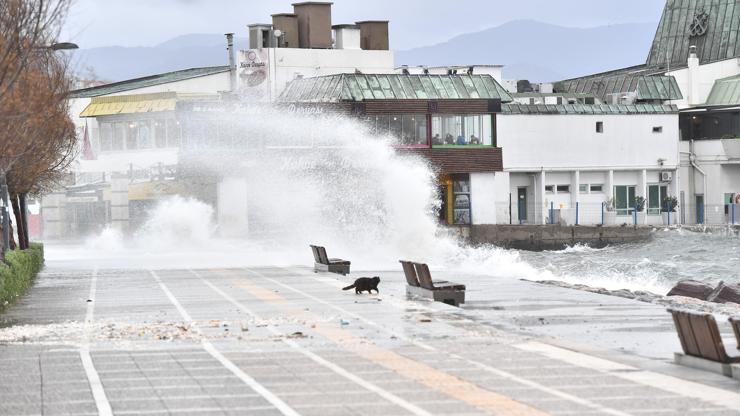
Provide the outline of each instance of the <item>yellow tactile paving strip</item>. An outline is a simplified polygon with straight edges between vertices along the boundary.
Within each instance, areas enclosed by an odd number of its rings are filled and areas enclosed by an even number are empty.
[[[339,329],[318,323],[310,329],[339,346],[355,353],[361,357],[393,371],[402,376],[455,399],[471,405],[490,414],[512,416],[545,416],[549,414],[519,402],[507,396],[484,389],[477,385],[386,349],[377,346],[364,339],[352,335],[349,331]],[[232,280],[235,287],[245,290],[252,296],[264,302],[273,304],[305,320],[319,322],[318,317],[310,312],[293,309],[289,310],[289,304],[286,299],[274,292],[250,282],[245,282],[244,278],[231,271],[224,271],[237,277]]]

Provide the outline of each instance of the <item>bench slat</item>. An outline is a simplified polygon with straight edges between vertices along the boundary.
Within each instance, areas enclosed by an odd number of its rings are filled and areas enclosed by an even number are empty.
[[[674,316],[676,319],[679,338],[683,341],[682,344],[685,344],[684,352],[688,355],[697,356],[701,356],[701,354],[689,319],[689,315],[684,312],[679,311],[675,311]]]
[[[689,318],[690,318],[691,327],[694,332],[695,336],[701,356],[710,359],[714,361],[721,362],[725,361],[723,356],[724,350],[721,354],[717,348],[716,340],[709,322],[713,322],[716,328],[716,322],[712,316],[710,321],[710,317],[692,314]]]
[[[416,287],[420,287],[420,285],[413,262],[400,260],[399,261],[402,265],[402,266],[407,283],[410,286]]]
[[[731,324],[736,338],[737,344],[737,349],[740,350],[740,317],[730,317],[729,320]]]

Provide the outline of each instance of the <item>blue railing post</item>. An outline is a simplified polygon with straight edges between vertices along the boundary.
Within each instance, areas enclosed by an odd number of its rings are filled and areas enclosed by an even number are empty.
[[[576,202],[576,213],[575,224],[578,225],[579,225],[579,202]]]
[[[700,205],[699,210],[700,219],[699,223],[703,225],[704,223],[704,204]]]
[[[635,206],[633,212],[634,225],[636,226],[637,224],[637,206]]]
[[[668,224],[666,225],[670,226],[671,224],[671,212],[669,209],[667,212],[667,220]]]
[[[735,225],[735,210],[736,204],[732,204],[731,206],[732,220],[732,225]]]
[[[554,203],[555,202],[551,201],[550,212],[550,224],[553,225],[554,225]]]
[[[601,223],[603,227],[605,224],[605,202],[602,202],[601,207]]]

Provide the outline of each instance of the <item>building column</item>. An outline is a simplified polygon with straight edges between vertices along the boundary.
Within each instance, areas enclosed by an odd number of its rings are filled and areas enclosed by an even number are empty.
[[[607,174],[607,180],[605,194],[606,192],[606,199],[611,201],[614,197],[614,172],[613,170],[609,170]]]
[[[540,174],[540,178],[537,189],[539,196],[537,203],[536,216],[537,214],[536,223],[539,224],[546,224],[547,208],[547,201],[545,188],[546,184],[546,173],[543,169]]]

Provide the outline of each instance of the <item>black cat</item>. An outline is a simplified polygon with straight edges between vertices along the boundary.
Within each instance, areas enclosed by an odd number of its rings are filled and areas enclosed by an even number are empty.
[[[353,288],[355,289],[356,294],[360,294],[362,292],[367,291],[368,293],[372,293],[371,290],[375,290],[379,294],[378,287],[379,282],[380,284],[380,278],[377,276],[371,278],[365,277],[359,278],[355,280],[354,284],[343,288],[342,290],[349,290]]]

